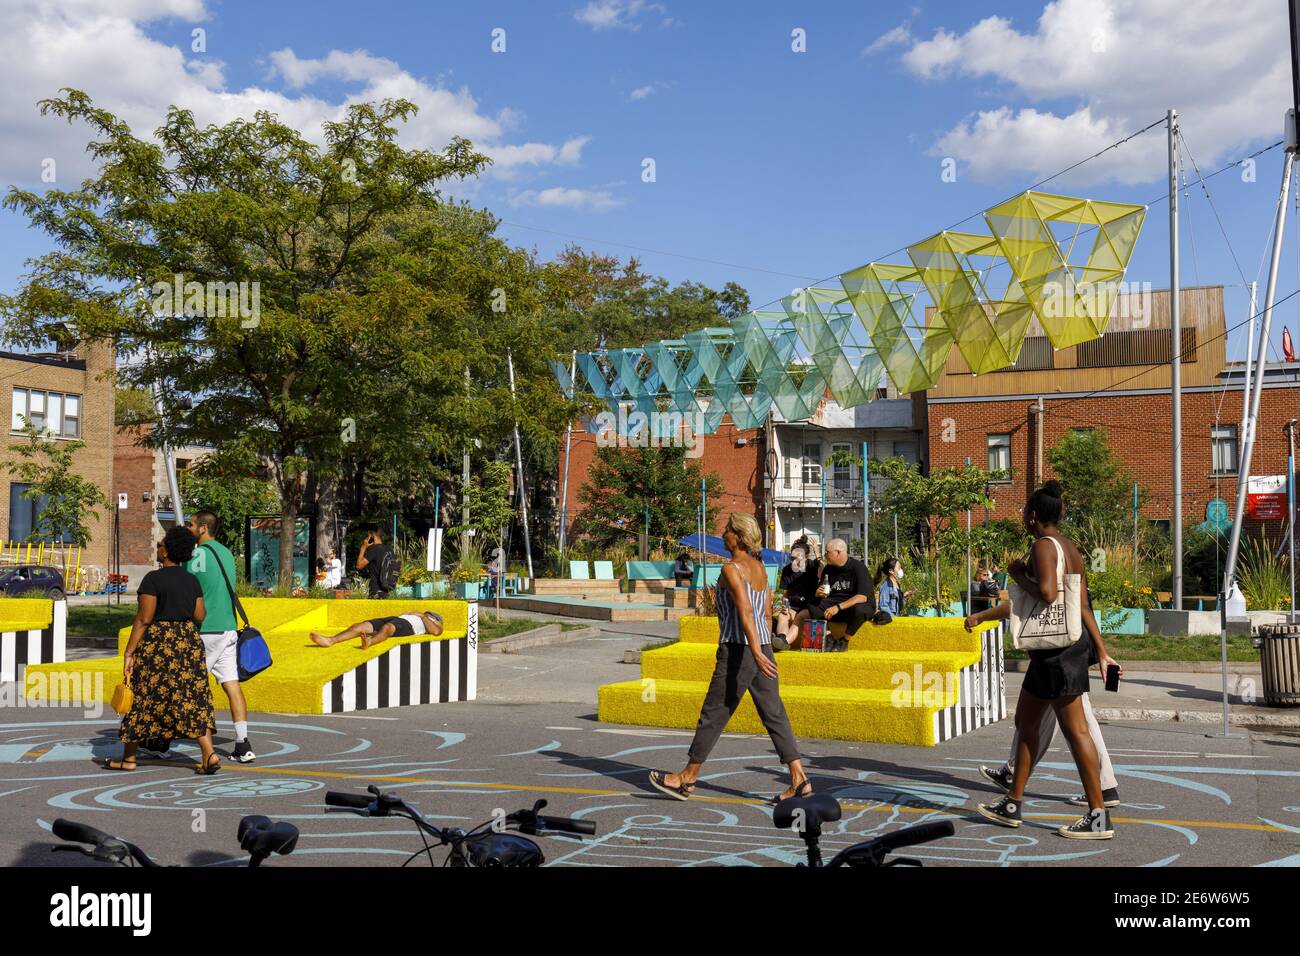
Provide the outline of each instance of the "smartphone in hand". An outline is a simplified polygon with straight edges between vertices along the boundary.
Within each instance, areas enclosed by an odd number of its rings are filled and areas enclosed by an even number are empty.
[[[1120,675],[1120,665],[1112,664],[1107,667],[1104,686],[1106,691],[1115,692],[1118,690]]]

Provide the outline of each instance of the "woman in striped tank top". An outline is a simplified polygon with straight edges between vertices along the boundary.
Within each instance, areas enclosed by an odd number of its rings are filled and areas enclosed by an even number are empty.
[[[722,537],[733,558],[723,566],[716,593],[716,606],[720,629],[720,640],[715,666],[685,767],[679,774],[656,770],[649,772],[650,784],[673,798],[686,801],[692,793],[701,768],[747,691],[783,763],[788,765],[791,777],[789,787],[773,801],[812,794],[812,787],[802,767],[792,728],[779,694],[777,668],[771,644],[771,598],[765,566],[754,556],[761,546],[761,534],[757,521],[748,514],[732,513]]]

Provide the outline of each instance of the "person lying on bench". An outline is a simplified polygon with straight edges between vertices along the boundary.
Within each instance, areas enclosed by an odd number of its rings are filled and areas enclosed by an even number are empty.
[[[313,631],[309,637],[317,646],[328,647],[360,636],[362,649],[368,648],[391,637],[407,637],[427,634],[438,637],[443,631],[443,622],[441,616],[429,611],[414,613],[364,620],[353,624],[331,637]]]

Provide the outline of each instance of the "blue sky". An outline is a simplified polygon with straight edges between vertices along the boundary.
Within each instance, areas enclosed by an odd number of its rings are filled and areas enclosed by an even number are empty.
[[[1213,0],[1092,0],[813,4],[620,0],[461,3],[198,0],[6,0],[17,28],[0,41],[0,104],[7,140],[0,150],[0,181],[34,185],[44,157],[57,158],[61,185],[85,172],[84,133],[36,115],[34,101],[64,85],[78,86],[141,129],[152,128],[169,102],[182,101],[213,122],[265,105],[309,131],[349,99],[407,94],[425,107],[405,141],[437,147],[454,131],[469,135],[499,158],[496,168],[464,193],[505,220],[504,235],[548,258],[569,243],[641,260],[647,271],[719,286],[730,278],[745,285],[758,305],[927,237],[1179,108],[1188,144],[1205,173],[1279,139],[1288,94],[1285,5],[1261,2],[1255,17]],[[1251,183],[1236,169],[1212,180],[1211,192],[1247,281],[1257,275],[1280,177],[1280,149],[1260,157]],[[1165,193],[1165,131],[1157,128],[1044,189],[1142,203]],[[1229,325],[1246,314],[1240,276],[1201,189],[1194,186],[1183,208],[1183,283],[1228,284]],[[1167,209],[1153,205],[1128,278],[1168,285]],[[0,288],[10,290],[43,240],[8,212],[0,214]],[[1300,249],[1293,210],[1278,297],[1300,288]],[[1275,322],[1296,328],[1298,296],[1281,308]],[[505,52],[491,49],[496,29],[504,30]],[[641,180],[646,159],[654,161],[655,182]],[[805,52],[792,50],[794,30],[803,30]],[[204,30],[204,50],[192,50],[194,29]],[[955,163],[955,182],[942,177],[945,158]],[[1232,335],[1229,354],[1244,350],[1241,335]]]

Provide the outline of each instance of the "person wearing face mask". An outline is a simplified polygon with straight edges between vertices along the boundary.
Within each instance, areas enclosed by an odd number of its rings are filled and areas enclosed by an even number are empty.
[[[794,620],[798,613],[806,609],[814,596],[817,585],[818,567],[815,549],[806,537],[801,537],[791,546],[791,562],[781,570],[779,582],[783,595],[783,604],[774,619],[773,646],[775,650],[788,650],[799,646],[799,629]]]
[[[902,614],[907,600],[915,591],[903,591],[901,585],[904,572],[899,559],[891,557],[882,562],[875,575],[874,582],[879,594],[878,608],[894,617]]]

